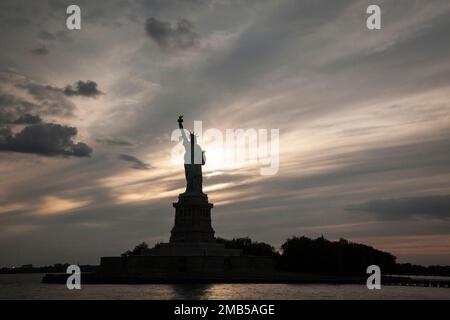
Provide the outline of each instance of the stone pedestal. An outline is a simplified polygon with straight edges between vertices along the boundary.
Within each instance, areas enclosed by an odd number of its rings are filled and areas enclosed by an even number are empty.
[[[213,204],[208,202],[208,198],[206,194],[200,193],[184,193],[179,195],[179,201],[173,204],[175,211],[175,221],[174,226],[171,231],[170,244],[180,243],[215,243],[214,231],[211,225],[211,209],[213,208]]]
[[[213,204],[208,202],[208,198],[206,194],[197,192],[193,193],[186,192],[179,195],[179,201],[173,204],[175,211],[175,221],[174,226],[171,231],[170,243],[160,243],[157,247],[142,251],[141,256],[150,256],[195,257],[204,257],[208,256],[223,257],[239,256],[242,255],[242,250],[236,249],[225,249],[223,244],[219,244],[215,242],[214,233],[211,223],[211,211]]]

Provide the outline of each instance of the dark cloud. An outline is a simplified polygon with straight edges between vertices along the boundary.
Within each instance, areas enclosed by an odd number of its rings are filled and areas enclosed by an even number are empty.
[[[74,143],[73,140],[77,133],[77,129],[73,127],[63,126],[63,125],[47,123],[48,124],[38,124],[26,126],[23,130],[15,134],[8,128],[3,128],[0,132],[0,151],[7,151],[25,153],[30,153],[49,156],[68,156],[85,157],[90,156],[92,150],[89,146],[82,142]]]
[[[132,163],[132,165],[131,167],[138,170],[147,170],[152,168],[153,167],[149,164],[143,162],[137,158],[133,156],[125,154],[121,154],[119,158],[122,160],[127,161]]]
[[[37,124],[42,123],[42,121],[41,117],[37,115],[28,114],[24,114],[22,115],[14,121],[14,124]]]
[[[76,108],[74,104],[65,96],[62,89],[48,85],[38,83],[20,74],[12,72],[0,72],[0,119],[8,116],[11,122],[25,114],[29,114],[38,115],[42,117],[47,115],[68,117],[73,115],[73,113]],[[12,87],[19,90],[12,90],[8,87]]]
[[[0,151],[5,151],[40,154],[50,156],[69,156],[86,157],[92,153],[92,149],[84,143],[75,143],[73,139],[77,133],[76,128],[52,123],[43,123],[42,116],[72,116],[76,106],[67,99],[63,89],[35,82],[22,75],[11,72],[1,72],[0,77],[0,83],[5,85],[0,87],[0,125],[4,126],[19,125],[28,125],[16,134],[8,127],[1,128],[0,139]],[[79,81],[77,86],[78,94],[91,96],[98,92],[97,85],[92,86],[90,81],[86,82]],[[20,91],[6,89],[12,86]]]
[[[59,88],[54,87],[49,85],[45,85],[37,83],[31,82],[27,82],[29,83],[21,83],[14,85],[18,88],[24,89],[25,90],[35,98],[36,100],[45,102],[46,101],[50,99],[54,99],[55,97],[60,98],[62,98],[62,90]]]
[[[87,81],[83,81],[79,80],[74,86],[69,85],[65,87],[64,92],[65,96],[75,96],[94,97],[94,98],[102,94],[102,92],[98,90],[96,82],[88,80]]]
[[[162,21],[152,17],[146,21],[146,31],[148,36],[164,51],[179,50],[187,49],[195,46],[198,40],[198,36],[194,29],[193,23],[186,19],[181,19],[177,22],[176,26],[172,26],[170,22]]]
[[[174,11],[178,12],[183,11],[198,10],[200,6],[207,6],[213,3],[209,0],[144,0],[140,2],[146,9],[150,9],[153,12],[163,13],[166,12]]]
[[[12,124],[29,123],[26,121],[32,120],[32,117],[38,117],[33,113],[40,111],[40,106],[34,103],[25,100],[19,97],[14,96],[9,94],[5,94],[0,91],[0,125],[8,124]],[[33,120],[35,121],[38,119],[36,118]]]
[[[32,24],[32,20],[22,17],[13,17],[9,18],[5,18],[7,19],[1,21],[2,24],[4,25],[16,27],[20,27],[29,26]]]
[[[5,93],[4,94],[0,88],[0,124],[27,123],[22,120],[25,119],[31,119],[30,116],[36,117],[40,117],[48,115],[67,116],[72,116],[75,106],[61,94],[58,97],[58,94],[52,97],[44,98],[36,103],[25,99],[21,97]],[[32,122],[36,124],[36,121]]]
[[[108,145],[127,146],[132,146],[133,144],[133,143],[127,140],[119,138],[108,138],[104,139],[96,139],[96,142]]]
[[[53,33],[45,30],[41,30],[38,35],[38,37],[42,40],[50,42],[55,41],[59,41],[64,43],[69,42],[72,40],[69,36],[70,33],[65,30],[61,30],[54,32]]]
[[[49,52],[49,51],[45,45],[41,45],[29,51],[34,55],[39,56],[44,56],[50,53]]]
[[[47,31],[43,30],[39,33],[39,38],[43,40],[53,40],[55,39],[55,35]]]
[[[402,220],[415,217],[431,217],[441,219],[450,219],[450,195],[440,195],[438,196],[416,197],[403,198],[383,199],[371,201],[361,204],[352,205],[346,208],[349,211],[357,211],[375,214],[379,219],[386,220]]]

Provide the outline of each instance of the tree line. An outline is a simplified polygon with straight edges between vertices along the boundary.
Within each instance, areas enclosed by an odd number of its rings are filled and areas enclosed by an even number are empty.
[[[450,276],[450,266],[431,266],[427,267],[409,264],[396,264],[396,257],[390,253],[379,250],[367,245],[353,242],[343,239],[336,241],[328,240],[322,236],[314,239],[303,236],[299,237],[293,236],[285,241],[278,250],[272,245],[262,242],[253,241],[248,237],[228,239],[216,238],[216,242],[224,244],[226,249],[241,249],[244,255],[261,256],[273,256],[276,262],[276,270],[281,271],[317,274],[338,275],[365,275],[367,267],[371,265],[378,265],[384,274],[432,275],[439,276]],[[146,250],[150,247],[144,242],[126,252],[122,256],[139,255],[142,250]],[[154,247],[161,246],[157,243]]]

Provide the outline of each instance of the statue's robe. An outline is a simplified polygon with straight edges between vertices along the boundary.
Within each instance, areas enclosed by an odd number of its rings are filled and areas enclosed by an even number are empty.
[[[200,146],[194,142],[189,140],[183,134],[183,144],[185,148],[184,163],[186,182],[187,187],[185,193],[203,193],[202,188],[202,167],[205,163],[204,153]]]

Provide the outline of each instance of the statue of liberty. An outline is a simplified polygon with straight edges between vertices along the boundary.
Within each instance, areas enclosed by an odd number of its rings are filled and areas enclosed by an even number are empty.
[[[195,134],[191,131],[189,140],[183,127],[183,117],[184,116],[180,115],[177,121],[182,134],[183,141],[183,145],[185,149],[184,160],[184,164],[186,181],[187,185],[186,190],[183,194],[199,194],[203,195],[202,186],[202,167],[205,163],[205,157],[204,152],[201,148],[197,143]]]

